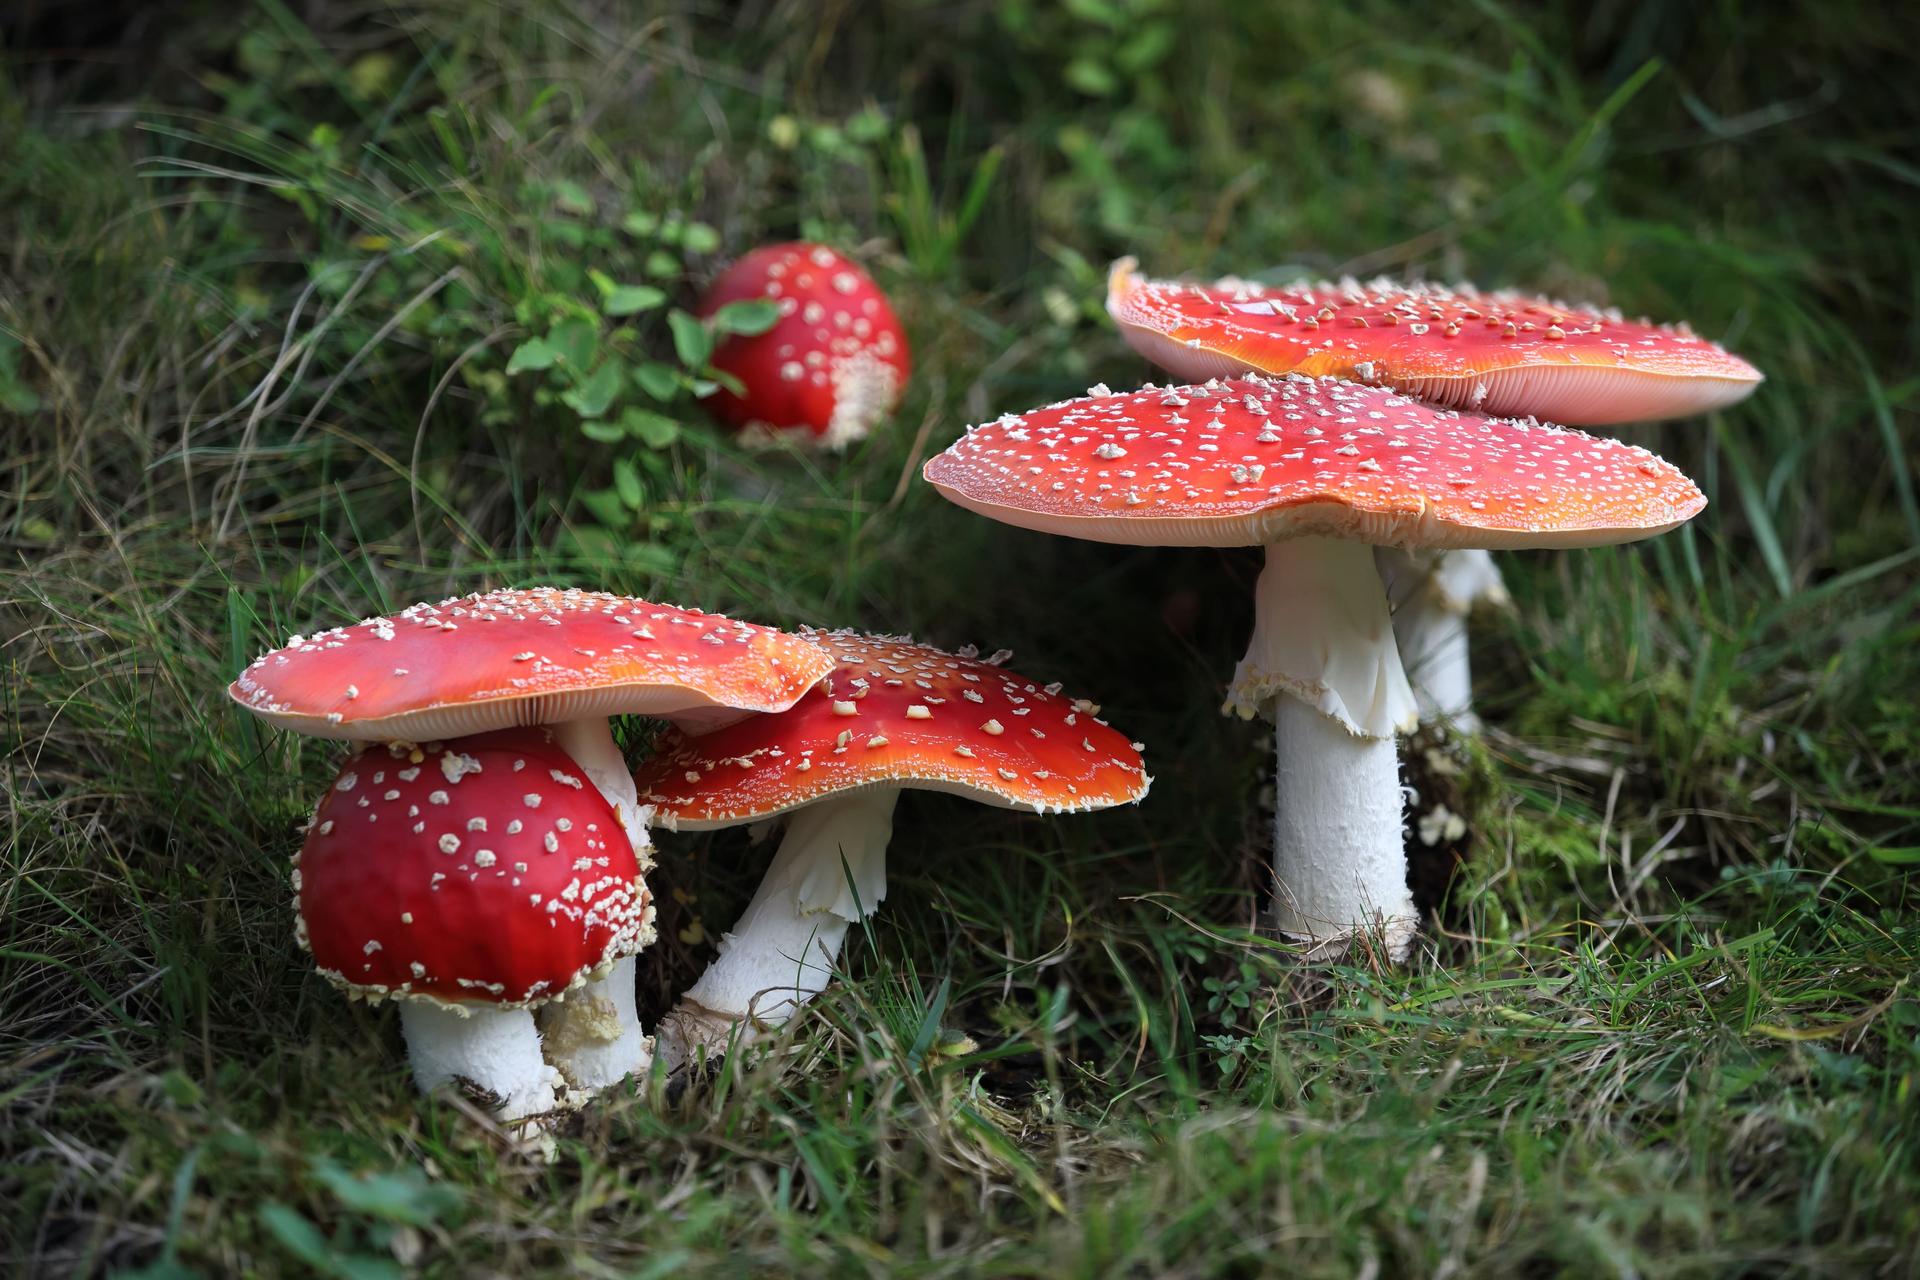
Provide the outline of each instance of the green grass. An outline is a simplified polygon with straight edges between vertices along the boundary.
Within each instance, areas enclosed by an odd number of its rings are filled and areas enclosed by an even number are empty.
[[[1914,501],[1920,89],[1896,7],[1231,5],[1118,0],[845,8],[775,1],[608,14],[592,4],[347,6],[316,28],[274,0],[115,29],[47,18],[0,47],[0,1252],[24,1274],[726,1273],[1853,1276],[1920,1272],[1920,707],[1920,508]],[[414,1095],[390,1012],[345,1004],[308,970],[292,942],[286,858],[334,751],[249,724],[220,695],[241,663],[285,634],[471,588],[550,581],[599,585],[779,623],[849,624],[1016,650],[1018,669],[1090,695],[1147,747],[1155,792],[1138,810],[1047,823],[917,795],[901,806],[891,895],[836,988],[766,1058],[680,1092],[655,1079],[582,1115],[550,1167],[514,1157],[459,1103]],[[1454,780],[1474,840],[1448,904],[1409,967],[1298,968],[1249,928],[1262,897],[1262,735],[1214,710],[1245,633],[1257,555],[1076,545],[981,522],[930,495],[913,469],[969,422],[1146,373],[1099,315],[1100,270],[1125,251],[1156,272],[1390,272],[1524,285],[1693,321],[1767,370],[1759,395],[1713,420],[1628,430],[1699,478],[1713,505],[1687,529],[1649,545],[1508,560],[1517,607],[1478,631],[1486,739]],[[736,454],[675,391],[667,444],[588,440],[559,383],[504,373],[518,343],[596,305],[587,266],[685,304],[728,256],[794,234],[856,248],[894,295],[914,337],[917,376],[895,423],[839,461]],[[729,834],[662,839],[662,939],[642,973],[650,1018],[700,969],[714,934],[748,895],[766,849]],[[606,342],[678,369],[661,312]],[[618,463],[641,501],[608,505]]]

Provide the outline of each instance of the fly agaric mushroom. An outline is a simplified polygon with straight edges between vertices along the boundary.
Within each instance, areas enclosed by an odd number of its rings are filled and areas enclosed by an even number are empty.
[[[781,318],[765,333],[726,337],[718,346],[711,364],[741,382],[743,394],[722,389],[709,400],[712,410],[724,423],[765,436],[790,435],[837,450],[862,439],[897,403],[911,368],[906,337],[884,293],[857,264],[821,244],[791,243],[764,247],[743,257],[716,280],[699,305],[699,315],[710,316],[729,303],[763,298],[777,304]]]
[[[1738,402],[1752,392],[1763,377],[1751,364],[1681,326],[1626,321],[1619,313],[1512,293],[1386,281],[1301,284],[1272,288],[1232,279],[1207,286],[1142,279],[1131,258],[1115,262],[1109,274],[1107,308],[1132,347],[1186,382],[1245,373],[1327,375],[1383,385],[1436,405],[1497,415],[1526,415],[1567,425],[1602,425],[1702,413]]]
[[[1115,395],[1106,390],[975,428],[925,465],[924,477],[963,508],[1018,527],[1116,544],[1202,546],[1265,545],[1267,561],[1256,589],[1254,636],[1227,699],[1227,709],[1275,719],[1277,817],[1274,854],[1280,929],[1324,954],[1364,929],[1381,928],[1391,956],[1403,957],[1415,932],[1402,844],[1396,735],[1414,727],[1414,708],[1368,544],[1408,547],[1569,547],[1632,541],[1670,529],[1697,513],[1706,502],[1686,476],[1645,450],[1563,428],[1443,412],[1384,388],[1299,376],[1276,380],[1254,377]]]
[[[1245,373],[1329,375],[1388,386],[1437,405],[1586,426],[1683,416],[1725,407],[1750,395],[1763,377],[1750,363],[1679,326],[1627,321],[1619,313],[1513,293],[1385,281],[1298,284],[1271,288],[1233,279],[1202,285],[1143,279],[1127,257],[1109,271],[1107,308],[1131,346],[1151,361],[1186,382]],[[1499,571],[1483,549],[1441,552],[1420,562],[1392,549],[1377,556],[1393,597],[1395,627],[1425,718],[1449,719],[1461,731],[1474,729],[1466,616],[1476,600],[1504,601]]]
[[[511,729],[424,747],[401,743],[371,746],[349,759],[318,806],[292,873],[298,938],[324,976],[355,999],[396,1001],[416,1083],[423,1092],[460,1078],[496,1096],[500,1119],[515,1122],[555,1109],[557,1073],[546,1063],[532,1010],[565,999],[635,955],[652,936],[653,909],[633,847],[607,798],[576,775],[577,765],[545,729]],[[632,982],[613,1000],[626,1024],[634,1023]]]
[[[393,616],[297,637],[248,666],[228,691],[241,706],[280,727],[324,738],[410,743],[457,739],[501,728],[540,725],[614,810],[643,872],[651,865],[648,835],[629,769],[610,733],[608,715],[637,713],[708,729],[753,713],[786,709],[832,668],[832,657],[816,645],[766,627],[607,593],[534,588],[496,591],[410,607]],[[623,956],[579,998],[542,1012],[549,1053],[574,1087],[587,1092],[614,1083],[645,1063],[645,1040],[633,1010],[634,964]]]
[[[720,955],[660,1025],[660,1054],[671,1063],[723,1044],[736,1028],[779,1026],[825,986],[847,930],[886,896],[885,855],[899,792],[909,789],[942,791],[1001,807],[1056,814],[1097,810],[1143,799],[1150,784],[1137,745],[1097,718],[1099,708],[1001,668],[997,662],[895,638],[808,630],[837,660],[832,674],[790,710],[699,736],[673,735],[636,775],[639,792],[662,826],[684,830],[717,829],[792,814],[777,853],[753,900],[720,945]]]

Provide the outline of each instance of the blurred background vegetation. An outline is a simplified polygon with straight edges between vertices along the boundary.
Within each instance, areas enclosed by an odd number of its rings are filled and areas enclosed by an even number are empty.
[[[952,3],[15,3],[0,20],[0,1079],[0,1248],[25,1273],[656,1274],[763,1268],[939,1274],[1903,1274],[1920,1263],[1920,1004],[1913,995],[1920,854],[1920,507],[1914,489],[1920,160],[1913,18],[1894,5],[1454,4],[975,0]],[[1088,694],[1147,748],[1156,791],[1139,810],[1050,824],[918,796],[902,809],[894,891],[834,994],[767,1061],[681,1092],[657,1079],[591,1110],[550,1168],[510,1158],[458,1105],[411,1094],[389,1014],[345,1005],[308,972],[290,939],[285,860],[333,751],[243,723],[219,691],[244,660],[285,635],[460,591],[537,582],[596,585],[779,623],[848,624],[1015,649],[1018,669]],[[940,503],[914,473],[969,422],[1149,374],[1103,319],[1103,269],[1122,252],[1158,275],[1395,275],[1528,288],[1694,323],[1767,371],[1760,394],[1714,419],[1627,431],[1698,477],[1713,506],[1685,531],[1637,548],[1509,559],[1517,607],[1479,633],[1486,742],[1426,781],[1470,818],[1462,876],[1414,966],[1298,971],[1251,932],[1264,855],[1261,734],[1215,713],[1244,634],[1255,553],[1097,547],[1003,529]],[[852,252],[892,294],[915,343],[916,377],[895,420],[844,458],[740,453],[703,419],[711,335],[686,316],[706,279],[756,244],[804,236]],[[653,1013],[697,972],[767,855],[730,833],[662,841],[663,936],[642,980]]]

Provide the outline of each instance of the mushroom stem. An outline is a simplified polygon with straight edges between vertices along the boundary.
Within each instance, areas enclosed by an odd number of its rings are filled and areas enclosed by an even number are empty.
[[[1375,557],[1392,606],[1393,626],[1423,722],[1445,722],[1461,733],[1476,733],[1481,723],[1473,710],[1468,617],[1476,602],[1504,603],[1507,598],[1501,576],[1487,550],[1450,550],[1428,560],[1394,548],[1379,548]]]
[[[641,858],[643,872],[651,865],[645,853],[649,846],[649,840],[631,771],[611,734],[610,724],[606,716],[589,716],[548,725],[555,743],[575,761],[619,816],[636,853]]]
[[[1381,581],[1366,545],[1342,539],[1303,537],[1268,545],[1266,565],[1257,584],[1254,636],[1237,672],[1226,707],[1245,715],[1264,713],[1275,721],[1277,815],[1273,857],[1278,925],[1283,933],[1308,942],[1315,958],[1335,954],[1344,942],[1364,932],[1383,930],[1390,956],[1401,959],[1410,946],[1415,923],[1401,833],[1401,801],[1395,736],[1415,725],[1415,702],[1402,668]]]
[[[753,1029],[779,1027],[827,985],[848,927],[875,909],[886,893],[885,858],[899,788],[882,786],[860,789],[814,803],[793,813],[779,848],[752,901],[719,944],[719,955],[659,1027],[660,1053],[672,1068],[691,1058],[698,1049],[721,1049],[738,1023],[744,1040]]]
[[[651,1061],[651,1040],[645,1036],[636,1011],[634,958],[630,955],[615,962],[604,976],[592,979],[562,1000],[542,1007],[538,1021],[547,1057],[573,1088],[591,1093],[646,1069]],[[650,839],[631,773],[604,716],[590,716],[550,725],[554,740],[602,794],[620,818],[643,875],[653,867]],[[649,905],[642,946],[652,941],[652,909]]]
[[[400,1000],[401,1025],[415,1082],[424,1094],[452,1081],[466,1082],[499,1098],[493,1112],[501,1121],[517,1121],[556,1109],[557,1073],[544,1061],[534,1016],[528,1009],[479,1003],[449,1005],[427,999]]]
[[[542,1006],[537,1017],[544,1054],[573,1089],[590,1094],[645,1071],[651,1062],[652,1040],[644,1035],[636,1010],[636,958],[628,955],[614,962],[603,977],[592,979],[561,1001]]]
[[[1410,949],[1417,919],[1408,884],[1402,832],[1402,804],[1396,740],[1356,734],[1295,697],[1280,695],[1270,707],[1275,724],[1275,831],[1273,861],[1276,924],[1284,935],[1308,943],[1311,958],[1333,958],[1359,933],[1381,932],[1390,959],[1402,960]]]

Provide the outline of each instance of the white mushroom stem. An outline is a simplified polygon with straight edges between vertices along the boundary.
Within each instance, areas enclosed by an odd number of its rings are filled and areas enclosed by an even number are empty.
[[[1257,589],[1254,634],[1228,697],[1227,708],[1246,716],[1265,714],[1275,721],[1277,815],[1273,859],[1278,927],[1286,935],[1307,943],[1313,956],[1336,955],[1356,935],[1379,933],[1392,959],[1402,959],[1410,947],[1417,920],[1406,878],[1396,737],[1416,724],[1414,699],[1400,663],[1384,593],[1368,547],[1341,539],[1302,537],[1270,545]]]
[[[541,1009],[538,1023],[547,1058],[574,1089],[591,1093],[646,1070],[651,1062],[652,1040],[643,1033],[636,1010],[634,956],[615,961],[607,972]],[[613,738],[606,717],[586,717],[551,725],[555,743],[570,756],[618,814],[643,875],[653,866],[645,812],[639,804],[633,777]],[[650,920],[645,938],[652,940]]]
[[[459,1079],[499,1097],[494,1113],[502,1121],[511,1122],[555,1110],[558,1073],[544,1060],[533,1014],[525,1008],[473,1003],[450,1005],[427,999],[399,1000],[402,1029],[414,1078],[423,1094]]]
[[[1444,722],[1464,733],[1477,732],[1480,722],[1473,710],[1468,618],[1476,602],[1505,603],[1507,597],[1501,577],[1489,551],[1455,549],[1427,559],[1398,549],[1379,548],[1375,558],[1389,598],[1399,650],[1413,688],[1422,722]]]
[[[719,944],[719,955],[660,1026],[660,1054],[674,1067],[700,1050],[722,1051],[737,1025],[743,1038],[757,1029],[779,1027],[827,985],[848,928],[875,909],[886,893],[885,856],[899,789],[889,786],[864,788],[821,801],[795,812],[772,862],[751,903]]]
[[[615,961],[603,978],[592,979],[563,999],[540,1007],[538,1021],[544,1054],[574,1090],[590,1093],[612,1086],[631,1075],[645,1073],[652,1060],[652,1039],[643,1034],[636,1010],[636,959],[631,955]]]
[[[647,815],[639,804],[632,772],[612,736],[609,721],[602,715],[554,723],[548,727],[556,744],[572,758],[618,814],[644,870],[652,864],[645,852],[650,848],[646,825]]]

